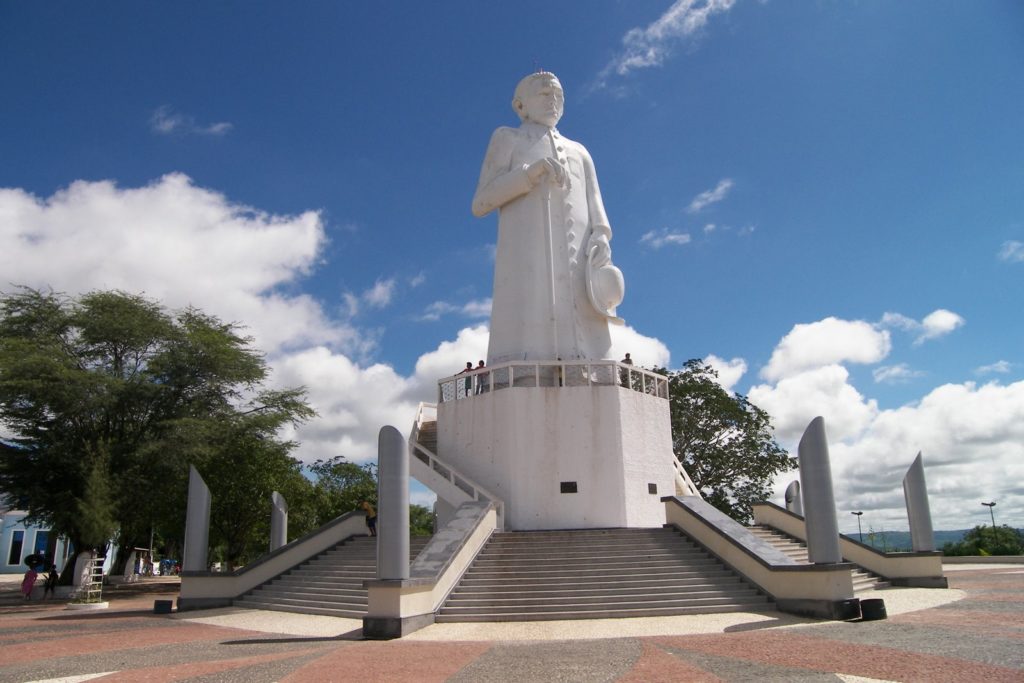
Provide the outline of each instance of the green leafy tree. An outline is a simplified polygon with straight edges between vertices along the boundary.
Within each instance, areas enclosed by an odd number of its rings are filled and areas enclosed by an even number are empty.
[[[374,463],[359,464],[348,462],[342,455],[326,460],[318,460],[308,468],[315,479],[315,498],[318,512],[317,519],[322,524],[342,514],[358,509],[362,501],[369,501],[376,509],[378,505],[377,492],[377,469]],[[415,536],[428,536],[433,534],[434,517],[432,512],[424,506],[414,504],[410,506],[410,535]]]
[[[189,461],[211,473],[248,460],[257,461],[275,476],[289,477],[299,468],[287,455],[294,444],[277,441],[276,429],[289,422],[298,423],[312,416],[301,389],[273,392],[261,388],[268,372],[264,360],[237,326],[191,308],[170,315],[155,301],[119,291],[92,292],[75,298],[23,288],[0,294],[0,425],[13,437],[0,462],[0,489],[24,505],[32,517],[68,537],[78,551],[91,546],[109,505],[121,548],[148,544],[151,532],[177,549],[183,532]],[[266,487],[255,467],[238,467],[232,485],[259,498]],[[221,535],[232,548],[250,548],[225,530]],[[239,499],[210,487],[214,500]],[[210,436],[209,443],[199,444],[198,435]],[[82,510],[94,511],[99,524]]]
[[[794,468],[795,464],[786,451],[776,443],[769,415],[753,404],[744,396],[727,392],[717,381],[717,372],[697,358],[687,362],[681,371],[657,370],[669,377],[669,394],[674,452],[707,502],[741,522],[747,523],[752,517],[752,504],[767,499],[771,492],[771,485],[776,475]]]
[[[989,525],[975,527],[966,532],[959,543],[945,543],[942,549],[944,554],[952,556],[999,556],[1024,554],[1024,535],[1021,531],[1005,525],[994,528]]]

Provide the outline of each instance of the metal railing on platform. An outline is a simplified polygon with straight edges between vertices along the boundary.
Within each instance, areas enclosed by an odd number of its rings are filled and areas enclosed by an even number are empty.
[[[443,403],[471,398],[478,395],[511,388],[530,387],[542,387],[553,388],[595,386],[618,386],[659,398],[668,399],[668,377],[616,361],[520,362],[507,363],[462,373],[438,381],[438,402]]]

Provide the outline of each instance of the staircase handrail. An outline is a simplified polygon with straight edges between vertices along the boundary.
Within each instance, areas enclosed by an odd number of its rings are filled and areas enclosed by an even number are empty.
[[[685,469],[674,453],[671,458],[672,462],[677,486],[686,496],[694,496],[703,500],[703,498],[699,490],[692,481]]]
[[[504,501],[442,459],[434,452],[424,446],[419,440],[422,424],[426,421],[430,421],[425,419],[431,412],[436,422],[436,404],[421,402],[418,408],[413,428],[409,440],[410,456],[418,459],[435,473],[445,479],[475,501],[494,504],[497,514],[499,528],[503,528],[504,516]],[[435,462],[441,468],[435,467]]]

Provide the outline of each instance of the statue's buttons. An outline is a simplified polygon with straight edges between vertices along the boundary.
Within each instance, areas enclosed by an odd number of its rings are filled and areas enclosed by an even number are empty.
[[[574,246],[569,246],[568,251],[568,252],[570,256],[574,256],[577,252],[577,248]]]
[[[572,218],[567,218],[566,221],[566,225],[570,227],[574,225],[574,219]]]
[[[566,202],[565,205],[566,210],[568,211],[572,211],[573,207],[573,204],[570,202]]]
[[[567,235],[567,237],[568,241],[572,242],[575,238],[576,236],[574,232],[570,231]]]

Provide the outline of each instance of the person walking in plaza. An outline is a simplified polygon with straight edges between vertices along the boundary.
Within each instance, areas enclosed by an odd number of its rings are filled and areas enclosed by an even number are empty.
[[[21,584],[21,591],[23,595],[23,600],[31,600],[31,594],[38,576],[38,573],[35,566],[29,566],[29,569],[25,572],[23,580]]]
[[[51,564],[46,576],[44,587],[43,599],[45,600],[49,597],[55,597],[55,590],[59,579],[59,575],[57,571],[56,565]]]

